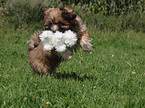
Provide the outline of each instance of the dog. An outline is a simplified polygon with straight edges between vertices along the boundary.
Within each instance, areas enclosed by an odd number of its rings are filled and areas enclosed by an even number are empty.
[[[68,48],[65,52],[61,53],[59,53],[53,50],[48,52],[44,51],[43,48],[43,44],[40,40],[39,35],[44,31],[39,30],[37,31],[31,36],[29,45],[28,50],[28,61],[34,73],[44,74],[48,75],[54,73],[55,73],[56,69],[63,60],[70,60],[72,57],[72,53],[73,51],[78,49],[81,46],[83,50],[87,52],[91,52],[92,48],[91,39],[89,36],[86,24],[84,24],[81,18],[71,9],[64,7],[60,8],[44,8],[42,13],[44,17],[44,29],[46,30],[50,30],[54,32],[56,31],[65,32],[66,30],[70,30],[76,33],[78,39],[76,44],[70,48]]]

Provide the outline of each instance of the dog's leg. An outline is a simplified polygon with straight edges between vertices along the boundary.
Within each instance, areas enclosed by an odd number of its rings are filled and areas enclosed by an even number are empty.
[[[31,35],[30,43],[29,44],[28,51],[31,51],[32,50],[38,46],[40,42],[39,35],[43,32],[41,30],[37,30],[39,31],[33,32],[35,33]]]
[[[87,34],[83,34],[81,38],[80,43],[81,46],[84,51],[91,52],[92,48],[91,39],[88,38]]]
[[[77,15],[76,20],[78,23],[80,30],[79,29],[79,34],[80,36],[78,37],[82,38],[80,40],[80,44],[83,50],[89,52],[91,52],[92,48],[91,39],[90,39],[86,25],[86,24],[83,23],[82,19],[78,16]]]
[[[29,65],[30,63],[32,70],[35,72],[33,73],[37,73],[42,74],[49,75],[49,68],[42,63],[41,61],[37,60],[35,61],[29,61]]]
[[[64,60],[70,60],[72,57],[72,52],[71,51],[67,49],[65,52],[59,53],[59,54],[62,58]]]

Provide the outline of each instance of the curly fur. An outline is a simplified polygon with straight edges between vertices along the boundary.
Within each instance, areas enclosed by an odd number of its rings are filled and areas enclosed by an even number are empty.
[[[44,9],[44,25],[45,29],[54,31],[58,31],[56,30],[63,32],[70,29],[72,31],[77,33],[77,37],[78,39],[76,45],[72,46],[74,47],[68,48],[65,52],[61,53],[58,53],[54,51],[48,52],[43,51],[43,45],[39,38],[39,35],[43,32],[40,30],[36,31],[31,37],[30,39],[30,43],[28,48],[29,56],[29,63],[34,72],[37,72],[41,74],[43,73],[47,74],[55,72],[56,68],[58,67],[62,60],[70,60],[72,56],[72,51],[78,49],[79,46],[81,46],[84,51],[90,52],[92,49],[91,39],[90,39],[86,25],[85,25],[80,17],[73,12],[73,10],[65,7],[63,8],[54,8]]]

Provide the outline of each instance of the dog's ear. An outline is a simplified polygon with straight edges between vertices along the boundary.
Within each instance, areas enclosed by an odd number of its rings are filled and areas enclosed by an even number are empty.
[[[46,14],[47,14],[55,8],[41,8],[41,16],[44,18]]]
[[[75,19],[77,15],[72,11],[74,10],[64,7],[60,8],[60,9],[62,12],[62,14],[61,14],[64,19],[69,20],[74,20]]]
[[[42,13],[43,12],[47,10],[47,8],[41,8]]]
[[[45,12],[47,9],[48,8],[41,8],[40,13],[41,17],[44,18]]]

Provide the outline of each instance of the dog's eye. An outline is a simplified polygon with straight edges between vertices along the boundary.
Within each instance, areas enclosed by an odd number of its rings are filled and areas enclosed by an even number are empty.
[[[44,24],[45,31],[46,30],[50,29],[50,28],[52,24],[51,23],[48,23]]]
[[[36,47],[40,44],[36,43],[35,42],[34,47]]]
[[[60,22],[59,24],[60,26],[64,26],[65,24]]]

